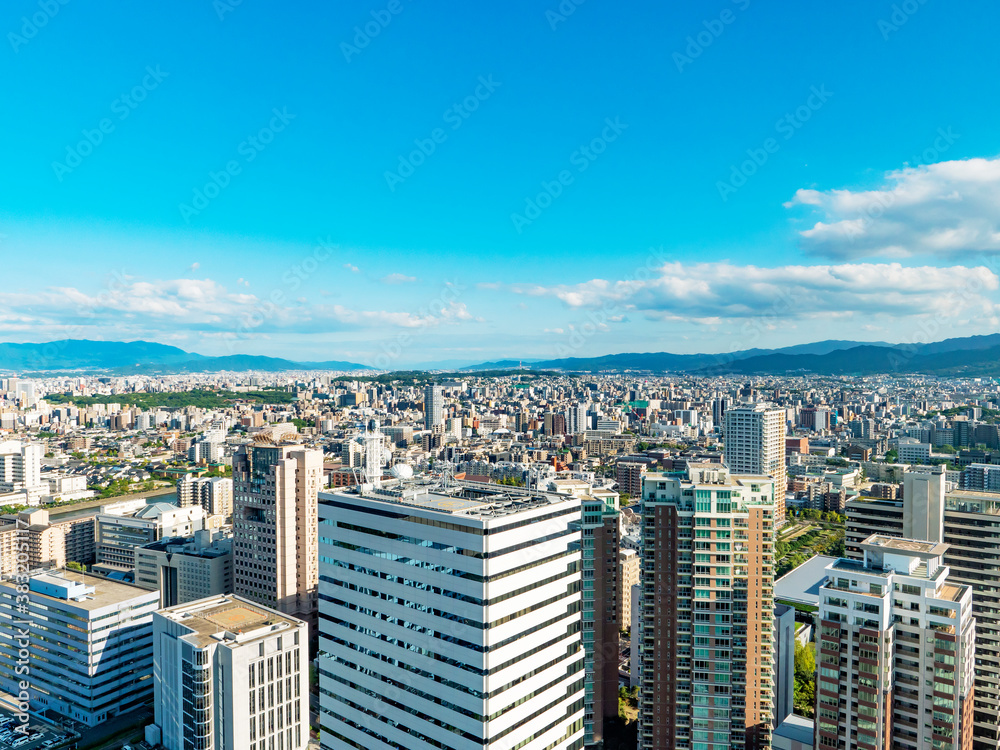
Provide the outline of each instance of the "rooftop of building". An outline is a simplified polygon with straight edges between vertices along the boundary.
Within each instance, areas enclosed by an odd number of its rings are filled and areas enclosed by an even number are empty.
[[[816,555],[775,581],[774,586],[775,599],[818,606],[819,598],[819,588],[827,577],[826,568],[837,559],[835,557]]]
[[[232,594],[224,594],[179,605],[159,611],[158,615],[189,628],[190,634],[184,638],[200,649],[214,642],[227,642],[233,645],[243,645],[271,635],[279,631],[292,629],[304,625],[303,621],[257,604]]]
[[[54,596],[31,589],[31,595],[35,598],[57,602],[63,602],[75,608],[91,611],[120,604],[139,597],[148,598],[156,593],[122,582],[65,569],[54,569],[50,570],[40,570],[30,575],[29,588],[32,580],[52,590],[61,590],[74,598],[69,598],[65,595]],[[4,576],[3,581],[6,586],[13,586],[17,584],[13,576]]]
[[[171,553],[181,553],[188,556],[211,558],[221,557],[231,552],[229,539],[221,537],[214,538],[211,542],[199,548],[193,535],[188,537],[168,537],[143,545],[137,549]]]
[[[333,493],[320,493],[320,502],[326,496],[338,494],[403,505],[438,512],[486,519],[501,517],[567,502],[579,500],[567,495],[502,485],[473,482],[438,477],[430,478],[420,478],[385,480],[379,487],[359,486],[344,488]]]
[[[873,534],[861,543],[862,548],[871,547],[882,549],[892,552],[911,553],[922,556],[942,556],[948,548],[948,544],[920,540],[900,538],[877,534]]]

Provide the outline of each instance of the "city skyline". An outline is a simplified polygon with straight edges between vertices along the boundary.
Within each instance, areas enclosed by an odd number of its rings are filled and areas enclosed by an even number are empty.
[[[748,321],[762,321],[754,346],[772,348],[834,338],[907,343],[932,323],[958,337],[996,331],[1000,276],[1000,161],[993,127],[999,110],[988,35],[995,8],[958,9],[928,4],[844,4],[834,9],[765,7],[748,0],[667,9],[645,2],[625,9],[579,2],[487,7],[475,19],[405,1],[358,3],[288,17],[272,3],[220,2],[182,10],[17,2],[0,17],[8,48],[0,60],[15,117],[0,148],[13,179],[0,188],[0,248],[11,280],[0,294],[0,340],[20,342],[76,338],[158,341],[207,355],[264,354],[300,360],[372,361],[389,350],[400,367],[443,361],[590,356],[629,351],[732,351],[744,338]]]

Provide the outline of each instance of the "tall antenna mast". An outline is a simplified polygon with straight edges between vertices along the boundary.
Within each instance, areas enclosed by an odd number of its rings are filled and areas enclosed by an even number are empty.
[[[382,467],[385,461],[385,452],[383,440],[383,435],[380,430],[380,424],[378,420],[374,420],[374,429],[367,430],[363,436],[365,451],[364,472],[364,491],[380,487],[382,478]]]

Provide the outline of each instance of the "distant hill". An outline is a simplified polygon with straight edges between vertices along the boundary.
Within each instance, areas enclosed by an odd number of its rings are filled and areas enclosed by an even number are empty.
[[[631,370],[657,372],[685,372],[704,375],[733,374],[770,374],[865,375],[882,373],[990,376],[1000,374],[1000,333],[991,335],[954,338],[926,344],[910,345],[880,342],[870,343],[842,340],[830,340],[772,350],[747,350],[724,354],[629,353],[589,358],[566,358],[533,363],[531,367],[586,372]]]
[[[370,370],[367,366],[351,362],[335,361],[303,363],[265,356],[237,355],[218,357],[207,357],[171,346],[146,341],[114,342],[79,340],[64,340],[47,343],[0,344],[0,370],[15,372],[31,371],[36,372],[96,370],[115,372],[148,373],[241,371],[252,370],[274,372],[286,370]]]
[[[638,370],[688,372],[714,367],[724,367],[735,361],[780,353],[795,354],[824,354],[863,345],[864,342],[830,340],[778,349],[753,349],[717,354],[675,354],[666,352],[652,353],[628,353],[589,358],[569,358],[534,362],[533,367],[595,372],[603,370]]]

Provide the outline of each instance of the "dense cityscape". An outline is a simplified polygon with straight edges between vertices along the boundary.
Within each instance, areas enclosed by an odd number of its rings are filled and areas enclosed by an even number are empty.
[[[699,747],[701,742],[741,747],[998,748],[1000,473],[1000,386],[993,378],[867,377],[702,377],[620,373],[560,373],[522,370],[407,374],[253,373],[0,379],[0,505],[0,687],[11,698],[2,739],[114,747],[115,740],[169,748],[419,747]]]
[[[905,0],[775,3],[754,0],[433,2],[429,0],[243,1],[10,0],[0,4],[0,74],[4,105],[0,191],[0,750],[1000,750],[1000,57],[1000,4]]]

